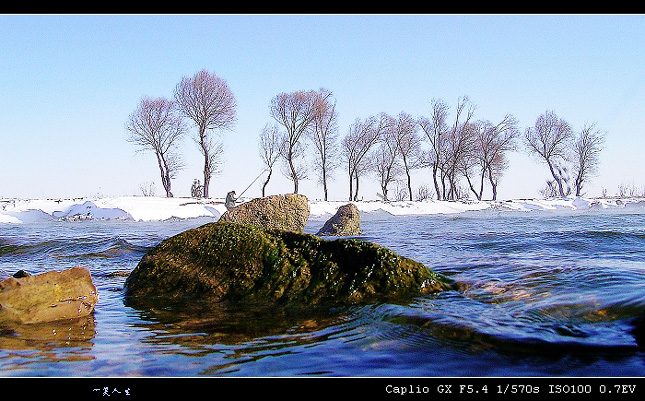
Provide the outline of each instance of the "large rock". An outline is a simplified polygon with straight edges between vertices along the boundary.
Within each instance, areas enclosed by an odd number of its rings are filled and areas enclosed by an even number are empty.
[[[302,233],[306,224],[310,213],[308,200],[306,196],[298,194],[287,194],[283,195],[274,195],[262,198],[254,199],[225,212],[219,219],[221,221],[233,222],[241,224],[253,225],[268,228],[272,228]]]
[[[336,214],[329,219],[318,232],[317,235],[322,236],[353,236],[362,234],[362,230],[360,226],[360,213],[356,205],[350,203],[342,206],[337,210]]]
[[[98,292],[92,281],[89,270],[81,267],[76,267],[59,272],[53,271],[31,276],[22,276],[9,277],[0,283],[0,323],[17,323],[30,324],[85,317],[91,314],[98,299]]]
[[[422,295],[451,288],[451,282],[443,276],[435,273],[422,264],[396,254],[388,249],[375,244],[353,239],[324,240],[317,236],[219,221],[184,232],[165,240],[143,257],[125,282],[126,303],[153,306],[157,302],[179,301],[186,302],[247,302],[265,305],[317,305],[362,303]]]

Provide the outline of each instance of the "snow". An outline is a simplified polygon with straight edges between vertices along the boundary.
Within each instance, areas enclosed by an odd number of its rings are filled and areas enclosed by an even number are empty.
[[[53,220],[123,220],[146,221],[160,221],[175,218],[184,219],[202,217],[212,217],[217,219],[226,209],[223,203],[216,200],[202,200],[186,198],[134,197],[96,198],[53,199],[34,199],[30,200],[12,199],[0,199],[0,223],[30,223]]]
[[[424,201],[399,201],[395,202],[365,201],[351,202],[355,204],[361,213],[385,212],[391,215],[420,215],[437,214],[460,213],[466,211],[480,210],[488,208],[489,204],[485,202],[462,202],[430,201],[426,200]],[[316,216],[327,215],[333,215],[339,207],[350,202],[344,201],[325,202],[323,201],[310,201],[310,215]]]
[[[133,196],[131,197],[49,199],[0,199],[0,223],[16,224],[60,220],[114,220],[161,221],[174,218],[185,219],[203,217],[218,219],[226,210],[222,199],[169,198]],[[438,201],[434,200],[385,202],[377,201],[361,201],[353,202],[362,214],[383,213],[394,216],[413,215],[451,214],[485,210],[514,211],[528,212],[535,211],[570,211],[624,208],[631,205],[645,205],[645,199],[591,199],[577,197],[573,198],[541,199],[522,199],[503,201]],[[310,215],[316,217],[332,216],[340,206],[349,203],[348,201],[310,201]]]

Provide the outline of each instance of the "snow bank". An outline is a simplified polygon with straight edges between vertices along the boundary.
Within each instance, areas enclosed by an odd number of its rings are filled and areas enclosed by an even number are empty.
[[[159,221],[174,218],[184,219],[202,217],[212,217],[216,219],[226,210],[222,201],[212,200],[201,200],[186,198],[127,197],[116,197],[114,198],[100,198],[96,199],[82,198],[68,199],[0,200],[0,223],[31,223],[52,220],[66,220],[70,221],[85,220],[116,220]]]
[[[392,202],[370,201],[361,201],[353,202],[358,208],[361,213],[370,213],[383,212],[392,215],[420,215],[460,213],[470,211],[486,209],[490,207],[489,203],[485,202],[463,202],[431,201],[425,200],[423,201],[402,201]],[[349,203],[348,201],[310,201],[310,214],[313,216],[322,216],[335,214],[338,208],[343,205]]]
[[[172,218],[178,218],[182,219],[202,217],[212,217],[218,219],[226,210],[223,200],[209,199],[201,200],[189,198],[170,198],[148,197],[121,197],[117,198],[104,198],[97,201],[97,205],[104,208],[113,208],[125,211],[130,215],[132,219],[140,221],[166,220]]]
[[[143,197],[46,199],[21,200],[17,199],[0,199],[0,223],[29,223],[54,220],[110,220],[161,221],[173,218],[185,219],[203,217],[218,219],[226,210],[223,200],[212,199]],[[516,211],[571,211],[605,209],[616,209],[637,205],[645,206],[645,199],[606,199],[560,198],[558,199],[524,199],[504,201],[438,201],[434,200],[386,202],[374,201],[362,201],[354,202],[362,214],[415,215],[450,214],[485,210]],[[323,218],[333,215],[340,206],[349,203],[348,201],[310,201],[310,216]]]
[[[645,199],[587,199],[578,197],[577,198],[539,199],[523,199],[503,201],[440,201],[434,200],[386,202],[373,201],[361,202],[353,202],[362,213],[382,212],[391,215],[417,215],[450,214],[484,210],[528,212],[533,211],[574,211],[616,209],[623,209],[628,206],[640,205],[645,207]],[[320,216],[333,215],[340,206],[350,202],[317,202],[310,202],[310,212],[312,216]]]

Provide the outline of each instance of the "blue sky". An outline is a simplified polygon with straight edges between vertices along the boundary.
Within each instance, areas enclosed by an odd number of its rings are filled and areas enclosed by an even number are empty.
[[[139,195],[139,184],[155,181],[158,195],[164,195],[154,155],[138,152],[127,142],[124,124],[143,96],[170,98],[179,80],[204,68],[227,80],[238,102],[238,121],[232,131],[224,133],[225,159],[222,173],[211,180],[211,196],[224,196],[231,188],[241,193],[263,169],[257,151],[257,135],[270,120],[269,103],[277,93],[323,88],[331,89],[337,101],[340,134],[344,136],[353,120],[382,112],[394,114],[404,111],[414,116],[429,115],[432,98],[442,99],[454,108],[459,96],[467,95],[477,107],[475,118],[496,121],[509,112],[518,119],[521,131],[532,125],[539,114],[551,109],[577,129],[589,120],[608,133],[599,173],[587,186],[589,196],[599,196],[604,187],[613,196],[620,184],[645,187],[645,45],[645,15],[0,15],[0,197],[32,198]],[[500,182],[499,198],[536,197],[548,176],[546,168],[522,151],[511,154],[510,167]],[[192,180],[201,177],[201,155],[188,137],[181,148],[187,166],[172,183],[175,196],[188,196]],[[330,195],[335,201],[347,199],[347,177],[342,169],[337,170]],[[293,184],[277,172],[268,187],[270,193],[290,192]],[[301,192],[313,199],[322,197],[322,191],[314,178],[301,183]],[[365,199],[375,199],[378,189],[374,178],[364,177],[360,189]],[[413,177],[413,187],[432,183],[428,170],[420,170]],[[245,195],[260,196],[260,189],[257,181]]]

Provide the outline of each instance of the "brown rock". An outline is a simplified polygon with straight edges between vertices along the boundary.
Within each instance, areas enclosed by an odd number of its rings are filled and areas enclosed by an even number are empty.
[[[252,225],[270,229],[277,229],[295,232],[302,233],[308,220],[310,211],[307,197],[299,194],[286,194],[284,195],[274,195],[262,198],[254,199],[233,208],[227,211],[220,217],[220,221],[231,222],[248,225]]]
[[[358,209],[355,205],[350,203],[342,206],[338,209],[335,215],[330,218],[318,232],[317,235],[322,236],[353,236],[362,234],[362,230],[360,227],[360,213]]]
[[[95,305],[98,300],[98,292],[92,281],[90,271],[81,267],[75,267],[61,272],[53,271],[37,275],[19,278],[9,277],[0,283],[0,323],[18,323],[29,324],[84,317],[92,313]]]

